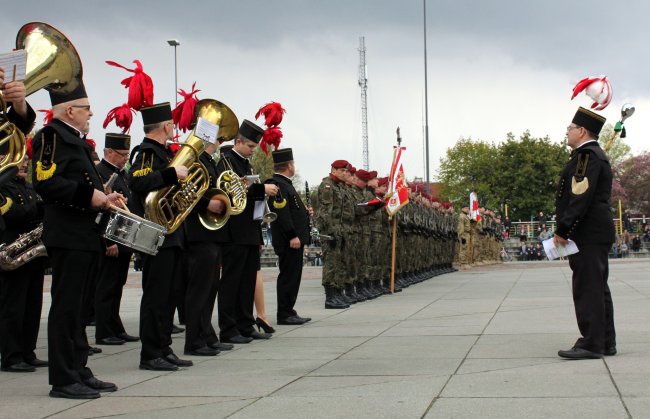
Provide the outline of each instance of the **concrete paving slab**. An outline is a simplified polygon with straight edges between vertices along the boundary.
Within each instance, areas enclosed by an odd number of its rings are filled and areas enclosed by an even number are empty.
[[[347,310],[325,310],[319,268],[305,268],[297,309],[300,314],[314,319],[303,326],[278,326],[274,339],[243,345],[214,357],[189,357],[196,365],[176,372],[154,372],[138,370],[140,343],[101,348],[105,351],[90,358],[89,365],[99,378],[116,383],[121,390],[91,401],[49,399],[46,369],[30,374],[0,373],[0,417],[83,417],[118,416],[142,418],[211,417],[257,417],[272,418],[305,417],[398,417],[402,418],[441,417],[587,417],[591,418],[646,417],[650,406],[650,321],[650,261],[614,261],[610,267],[610,285],[614,298],[619,355],[595,361],[567,361],[557,358],[557,350],[569,348],[578,336],[571,299],[570,272],[566,262],[516,263],[476,268],[472,270],[440,276],[411,287],[398,294],[354,305]],[[122,301],[122,318],[129,333],[137,334],[139,321],[140,274],[130,274]],[[263,269],[268,314],[275,328],[275,269]],[[47,359],[46,330],[50,296],[45,293],[37,355]],[[172,348],[183,358],[184,333],[173,337]],[[88,327],[89,342],[94,343],[94,328]]]
[[[576,397],[566,398],[551,397],[553,398],[444,398],[437,400],[425,417],[429,419],[445,418],[464,419],[480,418],[485,419],[521,418],[534,419],[561,418],[610,419],[625,419],[629,418],[621,402],[617,397],[581,398]]]

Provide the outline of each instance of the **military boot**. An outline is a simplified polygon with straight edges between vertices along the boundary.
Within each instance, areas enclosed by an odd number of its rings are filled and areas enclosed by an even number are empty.
[[[345,295],[351,300],[355,302],[353,303],[365,301],[366,297],[359,294],[356,291],[353,283],[349,283],[345,285]]]
[[[324,286],[326,295],[325,306],[326,309],[342,309],[349,308],[349,304],[345,304],[340,300],[336,298],[337,294],[337,288],[330,286]]]

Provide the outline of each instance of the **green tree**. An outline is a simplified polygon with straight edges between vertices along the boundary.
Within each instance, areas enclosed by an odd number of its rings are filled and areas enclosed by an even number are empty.
[[[494,145],[481,141],[474,142],[470,139],[460,139],[453,148],[448,149],[446,157],[441,159],[439,178],[441,185],[441,197],[451,202],[458,208],[468,205],[470,192],[474,191],[478,194],[480,202],[488,206],[494,203],[498,206],[498,200],[493,194],[491,179],[496,176],[497,150]]]
[[[609,123],[604,125],[599,136],[598,142],[604,150],[609,141],[613,139],[607,152],[608,158],[609,156],[611,166],[613,167],[625,160],[630,156],[631,147],[615,136],[614,127]]]
[[[271,152],[267,155],[261,150],[258,146],[255,151],[250,160],[253,171],[254,174],[258,174],[262,183],[273,176],[273,162]]]
[[[650,190],[648,186],[650,183],[650,152],[645,152],[639,155],[631,157],[623,161],[614,167],[614,178],[612,196],[612,206],[617,208],[619,199],[622,201],[623,207],[631,210],[636,213],[643,214],[650,214]]]
[[[506,141],[499,145],[498,152],[497,174],[498,183],[494,186],[496,195],[509,205],[509,214],[511,219],[528,219],[542,211],[547,214],[554,212],[554,197],[560,173],[570,153],[563,145],[552,143],[548,137],[542,138],[533,138],[527,130],[517,139],[509,133]]]
[[[540,211],[551,214],[554,209],[554,194],[560,172],[569,155],[568,151],[562,144],[552,143],[549,138],[533,138],[527,130],[517,140],[512,133],[507,134],[506,141],[498,145],[461,138],[453,148],[448,149],[446,157],[442,159],[439,177],[441,184],[441,198],[449,200],[458,208],[467,205],[469,200],[468,196],[471,191],[477,192],[480,205],[497,211],[504,204],[508,204],[510,219],[528,219]]]

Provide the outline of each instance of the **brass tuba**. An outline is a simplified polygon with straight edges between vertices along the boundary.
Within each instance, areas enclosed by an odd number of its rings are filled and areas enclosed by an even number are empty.
[[[209,189],[209,173],[199,159],[205,148],[205,144],[203,140],[195,135],[196,127],[190,134],[170,163],[169,167],[184,166],[188,168],[188,177],[183,180],[179,180],[179,185],[170,186],[149,193],[145,200],[145,214],[146,218],[166,228],[169,235],[173,233],[182,223],[197,203]],[[227,106],[215,100],[207,99],[198,102],[195,106],[195,118],[201,117],[211,123],[219,126],[218,139],[227,138],[230,134],[232,124],[238,125],[235,115]],[[227,219],[227,214],[225,220],[214,216],[208,216],[202,217],[202,223],[215,230],[222,227]],[[224,202],[228,200],[221,191],[211,191],[210,199],[220,199]]]
[[[78,87],[82,77],[82,64],[74,46],[62,33],[55,28],[45,23],[39,22],[31,22],[24,25],[18,32],[16,39],[16,49],[25,49],[27,54],[26,78],[24,82],[27,96],[41,89],[60,91],[64,93],[72,91]],[[0,93],[0,145],[8,144],[8,151],[0,161],[0,177],[13,176],[22,162],[26,149],[24,135],[8,119],[6,112],[6,104]]]

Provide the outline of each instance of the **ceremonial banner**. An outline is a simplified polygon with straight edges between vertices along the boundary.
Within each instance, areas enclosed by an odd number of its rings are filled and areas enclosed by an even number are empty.
[[[477,195],[475,192],[471,192],[470,195],[470,206],[469,204],[470,212],[470,219],[472,220],[479,221],[481,220],[481,216],[479,210],[479,205]]]
[[[392,216],[399,211],[399,209],[408,203],[408,186],[405,178],[402,160],[403,152],[407,147],[395,146],[394,149],[394,155],[389,178],[389,185],[388,192],[386,195],[387,202],[386,209],[389,215]]]

